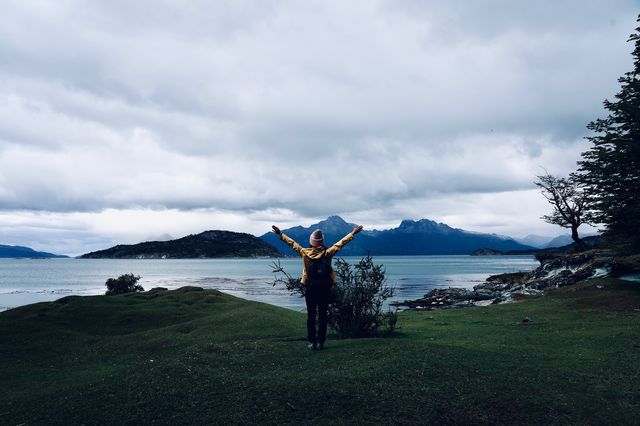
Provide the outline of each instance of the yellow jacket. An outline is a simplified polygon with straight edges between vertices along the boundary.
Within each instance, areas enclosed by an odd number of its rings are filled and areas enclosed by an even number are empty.
[[[307,259],[319,259],[325,252],[331,263],[333,256],[349,242],[354,238],[354,234],[351,232],[329,248],[321,247],[313,247],[305,248],[283,233],[280,233],[280,239],[287,244],[303,258],[303,271],[301,279],[302,284],[306,284],[307,278]],[[331,278],[332,284],[336,283],[335,273],[332,268]]]

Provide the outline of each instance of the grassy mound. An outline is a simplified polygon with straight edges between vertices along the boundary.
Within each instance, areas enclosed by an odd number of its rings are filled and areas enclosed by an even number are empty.
[[[640,370],[640,285],[609,279],[589,281],[515,304],[447,311],[402,313],[396,337],[381,339],[329,340],[326,351],[314,353],[305,350],[305,315],[261,303],[249,302],[211,290],[185,289],[113,296],[67,297],[51,303],[40,303],[0,313],[0,402],[0,424],[108,424],[327,423],[565,423],[633,424],[640,415],[640,394],[636,388]]]

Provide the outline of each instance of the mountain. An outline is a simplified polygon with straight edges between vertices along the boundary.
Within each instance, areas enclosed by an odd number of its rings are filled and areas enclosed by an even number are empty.
[[[58,255],[46,252],[36,251],[28,247],[18,246],[0,245],[0,258],[66,258],[69,256],[62,255]]]
[[[143,240],[143,241],[147,242],[160,241],[168,241],[176,239],[168,233],[164,233],[164,234],[150,236]]]
[[[562,247],[568,245],[573,244],[573,239],[572,239],[570,234],[565,234],[556,237],[550,240],[547,244],[542,247],[547,248],[553,248]]]
[[[545,237],[541,235],[528,235],[523,238],[513,238],[521,244],[535,247],[541,249],[564,247],[573,244],[573,239],[571,238],[571,234],[563,234],[556,237]],[[584,238],[596,236],[598,234],[585,234],[580,236],[583,240]]]
[[[553,237],[530,234],[522,238],[514,238],[514,240],[522,244],[527,245],[538,248],[543,248],[547,247],[547,244],[555,238]]]
[[[151,259],[180,258],[218,258],[241,257],[277,257],[281,254],[266,242],[250,234],[216,230],[206,231],[196,235],[190,235],[174,240],[145,242],[132,245],[118,245],[108,249],[84,254],[79,258],[128,258]]]
[[[516,238],[515,240],[520,243],[525,245],[529,245],[540,249],[553,248],[558,248],[573,244],[573,241],[570,234],[564,234],[554,237],[543,236],[537,235],[528,235],[522,238]],[[597,235],[595,234],[585,234],[580,236],[582,239],[589,237]]]
[[[356,225],[345,222],[340,216],[331,216],[325,220],[306,228],[301,226],[296,226],[282,231],[305,247],[309,247],[309,238],[312,232],[317,229],[321,229],[324,234],[325,242],[332,244],[338,241],[347,234],[352,231]],[[290,247],[280,240],[280,238],[272,231],[261,236],[260,238],[276,248],[281,254],[290,255],[294,253]],[[366,252],[366,248],[362,244],[363,240],[366,241],[370,238],[368,234],[363,231],[358,237],[351,242],[340,252],[345,254]]]
[[[375,230],[362,232],[339,253],[343,255],[365,255],[368,251],[373,255],[407,255],[468,254],[480,248],[486,248],[503,251],[518,250],[530,250],[534,248],[521,244],[512,239],[489,234],[484,234],[466,231],[426,219],[416,221],[410,220],[403,220],[399,227],[383,231]],[[308,246],[309,236],[316,229],[321,229],[325,235],[325,241],[327,245],[331,245],[343,237],[352,230],[355,224],[348,223],[338,216],[332,216],[307,228],[300,226],[282,230],[289,236],[304,246]],[[293,254],[292,250],[273,233],[268,233],[261,236],[262,239],[277,248],[281,253],[289,255]]]

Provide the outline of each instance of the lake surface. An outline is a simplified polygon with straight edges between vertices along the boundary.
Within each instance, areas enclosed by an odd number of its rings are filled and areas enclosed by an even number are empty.
[[[91,295],[104,294],[106,280],[129,272],[142,277],[139,283],[147,290],[156,287],[176,288],[188,285],[217,289],[231,295],[272,304],[296,310],[304,309],[304,299],[291,295],[283,288],[273,286],[272,259],[178,259],[172,260],[130,259],[0,259],[0,311],[23,305],[43,301],[52,301],[68,295]],[[531,256],[374,256],[374,262],[385,266],[388,284],[395,287],[395,295],[392,300],[402,301],[421,297],[429,290],[436,287],[472,287],[493,274],[532,270],[540,264]],[[292,276],[299,276],[302,268],[300,258],[286,258],[279,261]],[[358,261],[360,257],[343,257],[350,263]]]

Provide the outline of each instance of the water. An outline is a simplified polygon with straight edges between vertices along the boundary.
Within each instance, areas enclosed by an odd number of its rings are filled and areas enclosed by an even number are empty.
[[[100,259],[0,259],[0,311],[23,305],[43,301],[52,301],[68,295],[91,295],[104,294],[106,280],[129,272],[142,277],[139,283],[147,290],[156,287],[176,288],[188,285],[217,289],[231,295],[272,304],[296,310],[304,309],[304,300],[298,296],[291,296],[285,289],[272,286],[271,259],[182,259],[176,260]],[[469,288],[494,274],[532,270],[540,264],[531,256],[381,256],[374,258],[375,263],[382,263],[386,268],[388,283],[395,287],[396,293],[392,300],[399,301],[418,298],[434,287],[464,287]],[[300,258],[287,258],[280,260],[285,269],[296,277],[302,271]],[[344,257],[349,262],[358,261],[358,257]]]

